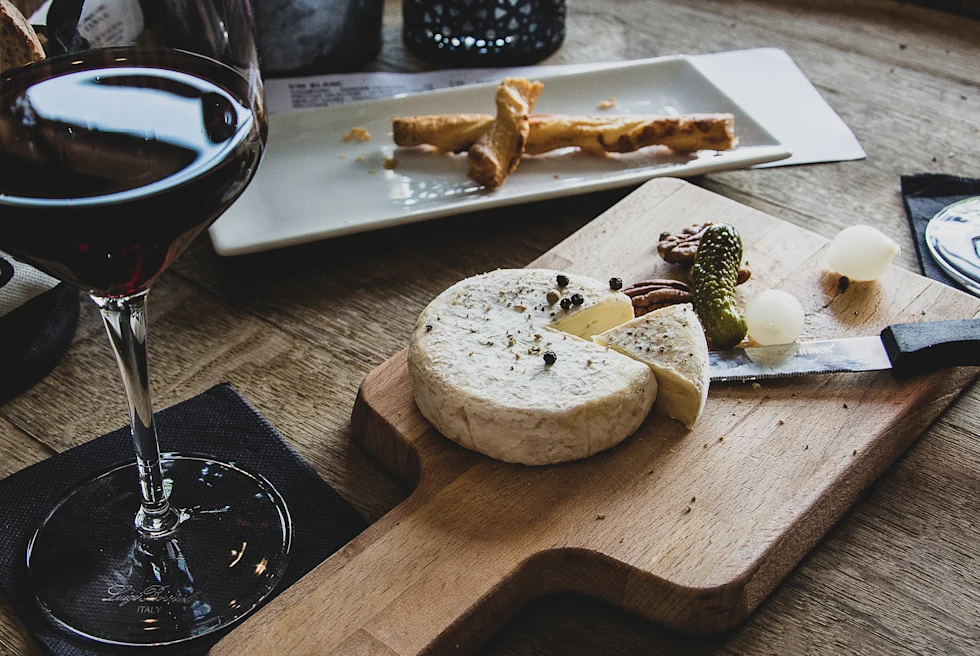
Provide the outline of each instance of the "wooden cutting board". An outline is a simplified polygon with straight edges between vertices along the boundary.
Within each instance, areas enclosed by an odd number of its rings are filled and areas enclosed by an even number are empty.
[[[704,415],[693,430],[653,413],[638,432],[616,448],[580,462],[537,468],[501,463],[465,450],[439,435],[417,411],[409,385],[404,351],[370,373],[361,386],[352,417],[354,438],[415,490],[408,499],[222,641],[212,654],[290,654],[403,655],[472,649],[532,597],[558,591],[589,594],[682,632],[720,632],[744,620],[856,500],[863,490],[894,461],[979,372],[962,368],[900,381],[888,373],[842,374],[764,382],[761,387],[737,383],[712,386]],[[876,334],[889,323],[975,317],[980,309],[980,300],[894,266],[879,282],[852,284],[841,293],[838,276],[822,270],[825,238],[682,181],[653,180],[531,264],[606,279],[615,275],[628,281],[679,275],[654,252],[659,233],[706,220],[729,222],[739,229],[753,278],[739,289],[742,302],[764,289],[781,288],[796,294],[807,312],[806,338]]]

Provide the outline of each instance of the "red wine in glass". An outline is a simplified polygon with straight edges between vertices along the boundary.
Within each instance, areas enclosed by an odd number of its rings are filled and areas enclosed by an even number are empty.
[[[112,49],[75,54],[35,64],[7,75],[0,89],[0,245],[10,253],[99,297],[126,297],[145,290],[204,228],[234,201],[251,179],[261,153],[260,125],[248,100],[248,84],[235,70],[207,58],[171,50]]]
[[[127,47],[71,53],[0,74],[0,249],[90,293],[100,308],[126,389],[136,458],[78,486],[52,509],[26,546],[31,588],[50,618],[78,636],[116,645],[161,645],[178,643],[222,629],[246,616],[267,598],[284,574],[292,538],[292,524],[284,500],[268,481],[235,465],[201,455],[159,453],[148,384],[145,299],[149,286],[211,222],[241,194],[256,171],[265,138],[260,82],[254,65],[249,76],[207,57],[169,49],[142,50]],[[233,35],[227,21],[208,35]],[[219,7],[203,0],[191,4],[201,10]]]

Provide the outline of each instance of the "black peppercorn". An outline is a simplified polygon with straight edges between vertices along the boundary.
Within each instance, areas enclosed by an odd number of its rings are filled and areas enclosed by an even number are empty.
[[[610,289],[614,290],[618,290],[622,289],[623,285],[622,278],[614,277],[609,280]]]
[[[569,280],[567,276],[563,274],[557,274],[557,283],[558,287],[564,287],[569,284]]]
[[[579,306],[584,303],[584,299],[582,295],[576,293],[571,296],[571,303],[574,305]]]
[[[433,328],[433,326],[428,324],[425,327],[426,332],[430,332]]]
[[[561,299],[560,303],[560,307],[564,310],[569,310],[572,304],[571,298],[570,300],[568,297]]]
[[[557,356],[554,352],[549,350],[544,353],[543,356],[544,360],[547,365],[552,365],[557,361]]]

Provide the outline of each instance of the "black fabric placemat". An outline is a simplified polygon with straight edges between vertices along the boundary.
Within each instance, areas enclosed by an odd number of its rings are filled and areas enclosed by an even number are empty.
[[[922,271],[927,277],[961,290],[964,288],[946,274],[936,263],[929,252],[925,239],[925,230],[929,220],[947,205],[971,197],[980,195],[980,179],[965,178],[941,174],[920,174],[901,177],[902,193],[914,238],[917,253]]]
[[[226,383],[155,414],[161,451],[205,454],[220,460],[231,461],[268,479],[282,495],[293,518],[294,535],[288,564],[283,579],[269,599],[291,585],[367,527],[358,513],[285,443],[272,426]],[[49,653],[59,656],[141,655],[185,656],[204,653],[234,627],[175,646],[122,648],[80,639],[53,624],[41,611],[30,588],[26,565],[26,549],[29,538],[50,509],[73,488],[118,464],[134,459],[132,440],[128,426],[71,449],[0,480],[0,584],[21,620]]]

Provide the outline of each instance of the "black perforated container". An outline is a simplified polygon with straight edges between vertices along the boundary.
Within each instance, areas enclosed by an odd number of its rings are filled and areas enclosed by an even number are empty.
[[[476,67],[517,66],[535,63],[549,56],[559,48],[565,37],[566,0],[403,0],[404,36],[406,47],[414,54],[429,61],[451,67]]]

